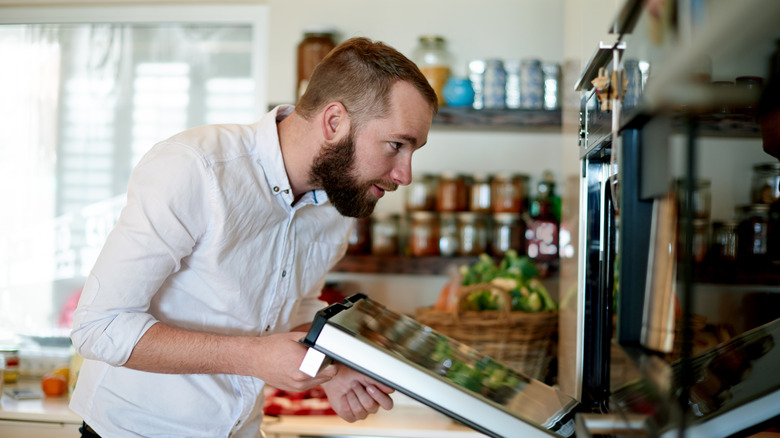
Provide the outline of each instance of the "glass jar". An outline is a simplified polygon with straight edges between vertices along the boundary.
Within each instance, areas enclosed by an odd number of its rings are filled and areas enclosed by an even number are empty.
[[[471,183],[469,189],[469,211],[483,213],[491,212],[492,208],[491,187],[491,179],[490,175],[482,174],[474,174],[471,178]]]
[[[437,95],[439,105],[444,107],[445,101],[443,91],[445,85],[450,75],[450,70],[452,61],[451,56],[446,47],[446,42],[443,37],[436,35],[424,35],[419,37],[418,44],[413,53],[413,60],[433,88]]]
[[[297,47],[297,72],[296,95],[299,99],[307,89],[309,80],[314,69],[319,63],[335,46],[334,37],[336,32],[334,28],[326,26],[315,26],[304,29],[304,37]]]
[[[491,194],[492,198],[493,212],[498,213],[521,213],[525,211],[527,204],[528,176],[516,174],[498,174],[493,179],[491,185]]]
[[[439,232],[438,219],[435,213],[431,212],[424,212],[420,211],[411,213],[409,232],[409,247],[411,255],[416,256],[427,256],[438,255],[440,252]]]
[[[0,347],[0,360],[2,360],[4,369],[3,378],[3,383],[16,383],[19,378],[19,369],[20,363],[19,352],[17,348]]]
[[[516,250],[518,254],[525,254],[525,248],[524,236],[525,232],[525,225],[519,213],[497,213],[493,215],[493,221],[491,233],[490,248],[492,254],[496,256],[503,256],[508,250],[512,249]]]
[[[478,255],[486,251],[487,237],[487,229],[484,215],[468,212],[457,213],[458,239],[458,254],[464,256],[469,256]]]
[[[483,93],[483,107],[486,109],[502,109],[506,107],[506,73],[503,61],[498,59],[486,60],[485,67]]]
[[[397,214],[388,214],[376,213],[371,216],[372,220],[371,233],[371,253],[377,255],[394,255],[398,254],[399,218]]]
[[[728,220],[730,221],[716,222],[713,223],[711,250],[714,262],[720,265],[733,263],[737,258],[737,231],[738,223],[734,220]]]
[[[693,219],[693,234],[692,257],[694,262],[701,263],[705,261],[709,245],[709,229],[710,227],[708,219]]]
[[[440,176],[437,189],[436,206],[436,210],[440,212],[455,212],[468,210],[468,188],[465,176],[452,173],[445,173]]]
[[[521,63],[521,67],[520,76],[521,80],[520,85],[520,107],[524,109],[542,109],[544,106],[544,76],[541,61],[534,59],[524,59]]]
[[[452,256],[456,254],[458,250],[458,236],[457,221],[454,213],[441,213],[439,216],[439,251],[441,256]]]
[[[751,187],[751,202],[755,204],[770,204],[780,198],[780,163],[766,163],[755,165],[753,169]]]
[[[436,202],[438,183],[438,176],[426,174],[418,177],[414,177],[411,183],[406,189],[405,206],[407,211],[432,211],[436,209]]]
[[[738,227],[738,259],[741,265],[746,271],[755,272],[762,271],[768,261],[768,236],[769,214],[769,205],[765,204],[753,204],[744,208]]]
[[[354,221],[348,240],[348,247],[347,252],[351,254],[361,254],[368,253],[371,248],[371,220],[370,216],[365,218],[359,218]]]
[[[693,217],[701,219],[709,219],[711,207],[711,184],[710,180],[704,179],[697,179],[694,183],[694,190],[692,196],[692,201]],[[678,179],[676,182],[676,188],[679,210],[682,213],[686,205],[686,193],[684,180]]]

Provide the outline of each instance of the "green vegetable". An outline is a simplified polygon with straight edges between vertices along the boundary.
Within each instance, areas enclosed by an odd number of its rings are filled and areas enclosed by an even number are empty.
[[[481,254],[476,262],[470,266],[461,266],[462,285],[467,286],[485,283],[491,283],[495,286],[509,291],[512,309],[518,311],[532,312],[556,310],[558,306],[542,283],[537,279],[539,271],[533,261],[525,256],[519,256],[515,250],[509,250],[497,265],[488,254]],[[487,290],[471,293],[464,301],[464,310],[499,310],[503,304],[497,293]]]

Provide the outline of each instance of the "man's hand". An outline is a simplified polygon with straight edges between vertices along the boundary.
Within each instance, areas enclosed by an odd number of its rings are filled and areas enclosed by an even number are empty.
[[[302,392],[331,380],[337,374],[337,369],[332,366],[328,366],[323,369],[313,378],[299,370],[299,369],[308,348],[298,342],[306,333],[288,332],[257,338],[263,341],[267,354],[262,358],[256,361],[256,369],[252,374],[261,378],[265,383],[282,390],[294,392]]]
[[[180,329],[158,322],[151,327],[138,342],[129,359],[124,365],[129,368],[156,373],[201,374],[217,374],[221,373],[254,376],[279,389],[295,392],[302,392],[328,381],[336,375],[337,370],[333,367],[327,367],[312,378],[298,369],[308,349],[299,342],[306,332],[288,332],[259,337],[251,336],[225,336]]]
[[[392,409],[393,402],[389,395],[395,390],[344,365],[336,363],[330,366],[336,369],[336,375],[329,381],[322,385],[333,409],[343,419],[351,423],[365,418],[370,414],[376,413],[380,406],[386,410]]]

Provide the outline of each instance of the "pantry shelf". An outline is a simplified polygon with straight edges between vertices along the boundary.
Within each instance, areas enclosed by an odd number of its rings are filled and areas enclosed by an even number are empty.
[[[561,110],[498,109],[483,109],[477,110],[470,107],[450,107],[444,106],[439,108],[437,116],[433,119],[433,128],[504,128],[510,130],[542,130],[559,131],[562,125]]]
[[[411,257],[396,255],[347,254],[332,270],[332,272],[375,274],[402,274],[425,275],[448,275],[451,269],[455,269],[460,266],[472,264],[477,260],[477,256],[467,257],[451,257],[433,256]]]

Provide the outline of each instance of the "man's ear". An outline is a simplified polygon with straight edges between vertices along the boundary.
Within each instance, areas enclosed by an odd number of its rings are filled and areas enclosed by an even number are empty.
[[[342,135],[346,135],[349,131],[350,120],[346,108],[339,102],[334,102],[327,105],[323,113],[322,124],[323,137],[328,141],[333,141],[339,139]]]

